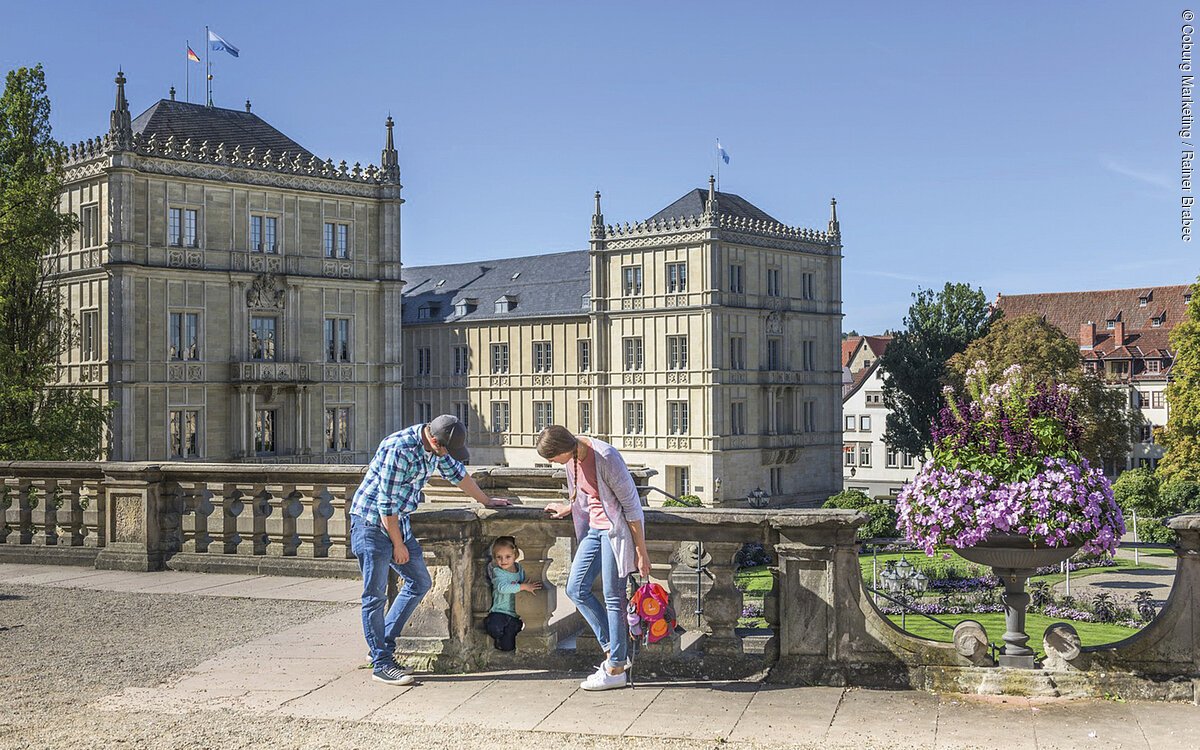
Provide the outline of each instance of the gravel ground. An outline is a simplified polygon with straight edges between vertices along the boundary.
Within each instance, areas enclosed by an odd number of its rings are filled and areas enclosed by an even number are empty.
[[[310,720],[223,710],[199,710],[183,714],[106,712],[90,708],[91,702],[129,686],[152,686],[211,657],[222,650],[295,624],[322,616],[344,605],[303,602],[238,599],[183,595],[136,594],[0,584],[0,748],[146,748],[150,749],[269,748],[450,748],[502,750],[536,747],[540,750],[630,747],[632,740],[522,732],[499,732],[464,726],[381,726],[346,722]],[[649,740],[657,750],[692,750],[740,747],[737,743]]]

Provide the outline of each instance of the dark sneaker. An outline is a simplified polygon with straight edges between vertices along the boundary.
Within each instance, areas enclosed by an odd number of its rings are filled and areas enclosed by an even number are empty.
[[[387,666],[376,668],[373,672],[372,679],[391,685],[402,686],[412,685],[415,681],[414,677],[403,669],[395,665],[387,665]]]

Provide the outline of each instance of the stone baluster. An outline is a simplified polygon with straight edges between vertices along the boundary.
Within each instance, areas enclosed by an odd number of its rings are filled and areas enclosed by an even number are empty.
[[[743,544],[739,541],[706,541],[704,547],[711,557],[708,569],[712,576],[712,585],[702,597],[703,611],[702,616],[708,632],[703,641],[702,649],[705,656],[741,656],[742,644],[735,631],[743,607],[743,594],[735,585],[736,569],[734,559]]]
[[[328,531],[328,519],[334,514],[330,496],[324,485],[300,485],[296,488],[299,502],[304,506],[304,511],[297,520],[297,531],[299,542],[296,552],[297,556],[308,558],[321,558],[327,556],[330,542]]]
[[[236,553],[240,555],[264,555],[268,544],[266,521],[272,511],[271,504],[271,493],[266,487],[251,485],[240,485],[247,506],[238,517],[237,530],[239,537]]]
[[[59,485],[63,495],[63,505],[59,513],[59,523],[63,533],[59,543],[65,546],[83,546],[84,540],[87,534],[87,529],[84,523],[84,514],[83,501],[86,497],[83,482],[78,480],[63,480]]]
[[[303,496],[294,485],[283,485],[273,499],[272,506],[279,512],[273,512],[267,522],[267,531],[272,542],[267,549],[268,554],[274,556],[295,556],[302,540],[298,533],[298,520],[304,513],[305,507],[302,501]]]
[[[36,490],[31,488],[29,480],[23,479],[17,479],[15,512],[9,521],[17,528],[19,544],[31,544],[33,540],[33,517],[31,503],[37,504]]]
[[[10,521],[9,514],[14,504],[13,498],[14,494],[8,479],[0,479],[0,544],[4,544],[9,543],[9,539],[14,529]],[[13,541],[17,541],[15,537]]]
[[[221,525],[219,530],[220,552],[224,554],[236,554],[242,540],[238,531],[240,517],[247,512],[242,490],[235,485],[222,485],[221,498]]]
[[[350,546],[350,523],[349,514],[352,497],[357,486],[330,485],[326,489],[330,505],[329,516],[326,522],[326,533],[328,537],[328,545],[327,556],[332,559],[352,559],[353,555]]]
[[[677,625],[691,630],[696,624],[694,613],[695,607],[696,571],[685,566],[688,544],[694,549],[694,543],[650,539],[647,544],[651,565],[650,582],[658,583],[668,590],[671,607],[676,613]],[[675,656],[682,652],[681,638],[672,637],[655,644],[645,644],[641,656]]]
[[[780,596],[782,590],[780,568],[776,565],[768,568],[772,578],[772,587],[764,596],[763,607],[765,620],[772,633],[764,648],[764,657],[769,664],[778,659],[779,651],[780,609]]]
[[[523,554],[521,563],[528,582],[540,581],[544,587],[538,595],[520,594],[516,597],[517,613],[524,623],[524,627],[517,637],[518,650],[548,653],[557,648],[557,632],[549,627],[550,619],[557,605],[557,587],[546,577],[547,569],[552,561],[550,551],[556,540],[552,527],[543,522],[524,527],[516,537]],[[487,556],[488,550],[484,549],[483,556]]]
[[[33,530],[31,543],[41,546],[53,546],[57,544],[58,538],[57,526],[58,504],[62,501],[56,479],[34,479],[30,484],[28,499]]]
[[[101,548],[105,546],[106,535],[105,516],[105,497],[100,481],[87,480],[83,482],[78,502],[82,510],[82,519],[84,530],[83,546],[90,548]]]
[[[185,512],[183,524],[183,532],[182,551],[192,553],[208,553],[214,539],[209,532],[211,517],[215,509],[212,499],[214,495],[210,485],[202,483],[191,484],[185,500]]]

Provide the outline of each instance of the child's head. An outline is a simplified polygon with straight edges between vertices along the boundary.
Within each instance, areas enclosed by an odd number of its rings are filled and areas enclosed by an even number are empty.
[[[511,568],[516,562],[519,553],[519,549],[513,536],[501,536],[494,541],[491,549],[493,562],[498,566],[502,568]]]

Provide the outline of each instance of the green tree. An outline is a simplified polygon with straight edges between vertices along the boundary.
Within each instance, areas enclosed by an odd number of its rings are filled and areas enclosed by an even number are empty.
[[[978,361],[985,361],[993,372],[1000,372],[1014,364],[1020,365],[1024,374],[1035,383],[1065,383],[1078,389],[1077,411],[1084,428],[1080,451],[1091,461],[1121,459],[1128,453],[1133,430],[1142,420],[1140,412],[1127,408],[1127,394],[1120,390],[1107,388],[1097,375],[1083,370],[1078,343],[1036,314],[1014,318],[1001,318],[993,323],[988,334],[975,341],[948,363],[948,382],[960,388],[968,369]]]
[[[1191,300],[1187,307],[1185,319],[1179,322],[1171,332],[1170,341],[1174,354],[1170,381],[1166,389],[1166,398],[1170,406],[1167,424],[1160,436],[1166,452],[1156,468],[1163,483],[1176,480],[1200,481],[1200,280],[1191,287]]]
[[[0,101],[0,460],[85,460],[99,458],[107,407],[86,391],[57,386],[59,357],[72,344],[73,323],[52,280],[45,257],[56,252],[77,227],[76,216],[58,211],[63,172],[63,147],[50,137],[50,106],[41,65],[9,71]]]
[[[857,529],[857,539],[883,538],[896,538],[902,536],[897,529],[898,519],[894,504],[888,499],[878,500],[870,498],[864,492],[852,489],[843,491],[830,497],[823,505],[824,508],[834,508],[860,510],[871,518]]]
[[[973,289],[967,284],[947,283],[942,290],[920,289],[913,295],[914,300],[904,320],[905,329],[896,335],[879,361],[883,374],[883,399],[888,410],[884,440],[889,446],[916,456],[927,455],[932,447],[931,424],[942,404],[941,390],[946,374],[946,362],[988,331],[992,315],[982,289]]]
[[[1121,508],[1124,513],[1128,515],[1130,511],[1137,510],[1143,513],[1153,513],[1157,511],[1159,500],[1159,480],[1152,471],[1147,468],[1137,468],[1122,473],[1112,485],[1115,500]]]

